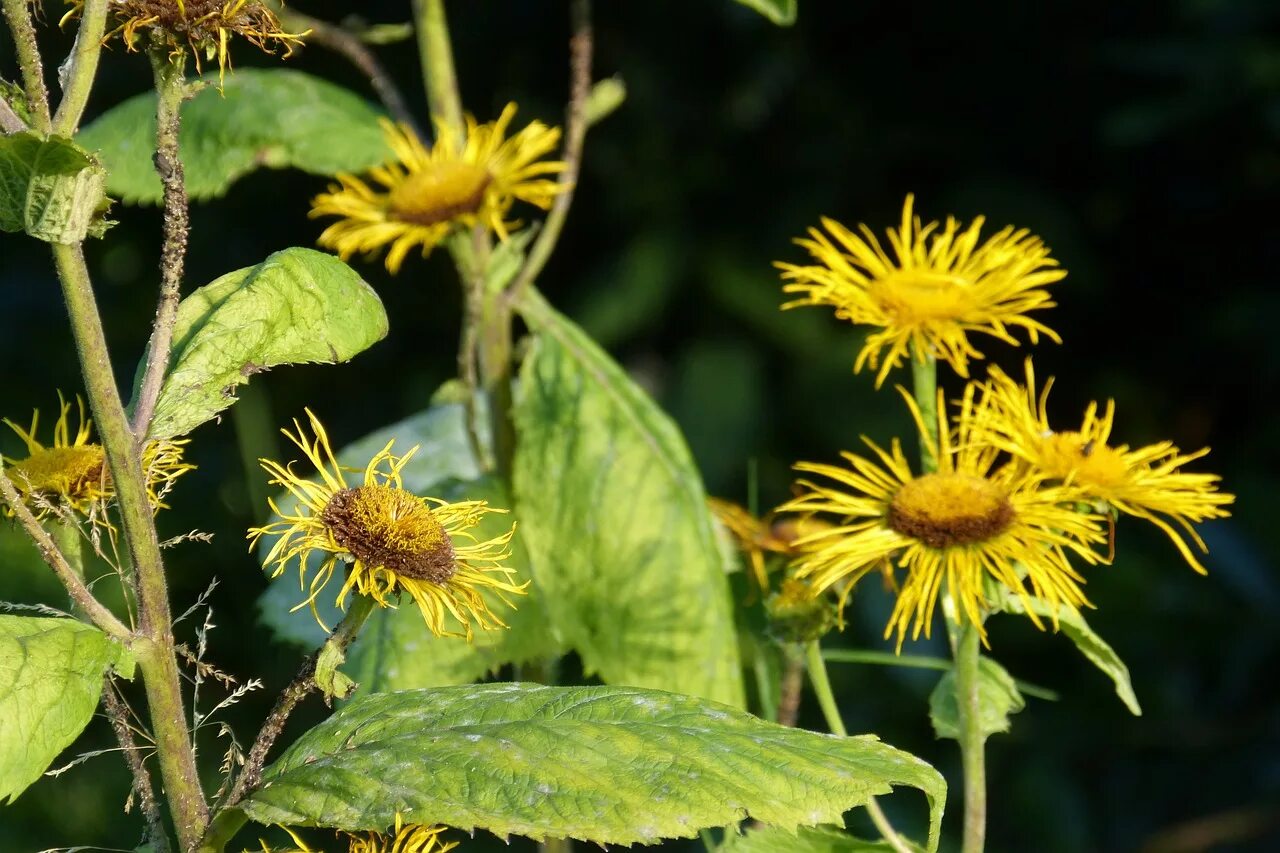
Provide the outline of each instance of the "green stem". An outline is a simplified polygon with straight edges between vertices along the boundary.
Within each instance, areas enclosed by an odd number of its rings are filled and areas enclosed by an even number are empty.
[[[182,849],[192,848],[202,835],[207,819],[207,807],[200,784],[186,721],[174,648],[166,579],[140,457],[116,387],[101,321],[81,245],[51,245],[92,410],[111,471],[130,559],[137,575],[141,634],[135,647],[144,682],[164,786]]]
[[[832,691],[825,663],[819,642],[815,640],[807,644],[805,655],[810,681],[831,733],[844,737],[848,735]],[[884,839],[898,853],[911,853],[911,848],[907,843],[895,830],[874,797],[868,797],[866,808],[873,823]]]
[[[47,90],[44,80],[43,69],[31,17],[30,0],[3,0],[3,12],[14,41],[16,55],[20,66],[27,106],[32,116],[34,129],[42,133],[48,133],[52,128]]]
[[[960,627],[956,650],[955,680],[960,722],[959,738],[965,782],[964,799],[964,825],[962,847],[962,853],[980,853],[984,848],[986,815],[985,757],[984,753],[985,737],[981,727],[979,681],[979,633],[976,626],[966,621]]]
[[[805,648],[795,643],[787,643],[783,648],[784,669],[780,683],[779,696],[775,704],[774,719],[781,725],[794,728],[797,723],[804,681],[805,663]]]
[[[465,128],[443,0],[413,0],[413,8],[420,58],[428,100],[432,117],[459,135]]]
[[[108,2],[104,0],[85,0],[81,13],[80,26],[73,46],[69,71],[64,91],[52,123],[52,132],[71,137],[76,131],[88,101],[96,75],[106,23]]]
[[[936,471],[938,461],[933,450],[938,440],[937,381],[936,357],[929,353],[921,358],[915,355],[911,359],[913,378],[913,389],[914,399],[924,423],[925,431],[920,438],[921,467],[922,475]]]
[[[899,654],[866,650],[839,649],[822,651],[824,660],[836,663],[855,663],[927,669],[938,671],[950,671],[954,665],[951,660],[939,657]],[[1057,692],[1039,685],[1016,678],[1014,682],[1020,692],[1028,696],[1048,701],[1058,701],[1060,697]]]

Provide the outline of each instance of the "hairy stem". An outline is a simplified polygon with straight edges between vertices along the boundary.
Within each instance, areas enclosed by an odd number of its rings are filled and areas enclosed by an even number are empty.
[[[25,95],[35,130],[45,134],[51,131],[51,121],[48,96],[41,59],[31,18],[30,0],[2,0],[2,10],[15,44],[15,52],[19,63]]]
[[[182,849],[191,849],[202,834],[207,820],[207,808],[199,781],[183,708],[180,679],[175,657],[167,585],[139,451],[131,431],[116,386],[101,321],[81,246],[51,245],[90,402],[110,468],[131,562],[137,575],[141,623],[135,649],[146,689],[152,728],[155,735],[163,782]]]
[[[920,436],[921,472],[925,474],[936,471],[938,462],[932,449],[938,441],[937,381],[936,357],[930,353],[922,357],[915,355],[911,358],[913,381],[913,396],[925,426],[925,432]]]
[[[90,95],[95,78],[106,24],[108,1],[104,0],[85,0],[81,13],[81,21],[70,59],[70,65],[62,97],[52,121],[53,132],[67,136],[73,135],[77,129]]]
[[[269,4],[285,26],[294,31],[310,30],[306,41],[324,46],[345,58],[367,78],[373,90],[395,121],[417,129],[413,116],[402,93],[373,52],[355,35],[342,27],[300,12],[276,0]]]
[[[959,737],[965,783],[962,853],[980,853],[984,849],[986,820],[985,758],[984,750],[986,738],[982,730],[980,717],[981,703],[979,688],[979,633],[976,626],[967,621],[960,625],[955,657],[955,683],[960,720]]]
[[[66,589],[75,606],[87,616],[94,625],[113,637],[126,640],[130,638],[131,632],[113,613],[95,598],[85,584],[81,575],[71,564],[50,535],[30,511],[3,469],[3,460],[0,458],[0,495],[10,507],[19,523],[33,541],[42,557]]]
[[[147,360],[133,413],[133,431],[139,446],[145,443],[163,380],[169,364],[188,240],[189,216],[184,170],[179,151],[180,111],[188,92],[185,76],[185,53],[173,60],[167,51],[158,49],[150,51],[157,94],[157,126],[154,165],[163,185],[163,241],[160,262],[160,293],[147,352]]]
[[[805,663],[804,648],[788,642],[784,649],[785,666],[781,681],[780,697],[777,706],[776,721],[781,725],[795,728],[800,707],[804,681]]]
[[[464,128],[463,114],[443,0],[413,0],[414,19],[425,86],[432,118],[460,134]]]
[[[505,299],[508,304],[518,303],[522,291],[536,279],[549,259],[562,232],[572,201],[580,170],[584,141],[588,123],[586,105],[591,89],[593,38],[590,0],[573,0],[571,14],[573,33],[570,43],[570,98],[567,109],[565,139],[562,155],[565,168],[559,177],[560,190],[523,265],[507,290]]]
[[[831,733],[844,737],[848,735],[832,691],[825,663],[819,642],[815,640],[807,645],[805,655],[810,681]],[[911,848],[893,827],[874,797],[869,797],[866,806],[869,816],[883,838],[898,853],[911,853]]]
[[[155,853],[169,853],[169,839],[165,830],[162,816],[155,795],[150,774],[145,765],[130,727],[128,708],[118,695],[113,678],[107,677],[104,682],[103,703],[109,720],[133,777],[133,790],[137,792],[141,808],[148,825],[148,841]]]

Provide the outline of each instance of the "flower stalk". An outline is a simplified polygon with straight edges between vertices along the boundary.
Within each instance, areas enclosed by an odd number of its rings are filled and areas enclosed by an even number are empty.
[[[73,46],[64,92],[52,121],[52,132],[69,137],[75,133],[88,101],[96,75],[106,24],[108,0],[85,0],[76,39]]]
[[[2,0],[2,9],[15,45],[15,51],[21,72],[26,100],[36,131],[47,134],[52,127],[47,88],[44,81],[44,73],[31,16],[31,5],[29,0]]]

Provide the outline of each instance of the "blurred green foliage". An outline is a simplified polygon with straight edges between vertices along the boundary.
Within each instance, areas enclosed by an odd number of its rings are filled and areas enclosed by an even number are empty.
[[[1280,10],[1271,0],[1197,0],[1084,7],[1077,3],[903,4],[806,0],[793,27],[781,30],[739,4],[597,3],[597,76],[621,75],[628,102],[589,136],[584,171],[566,233],[540,284],[550,300],[599,339],[682,425],[712,494],[747,501],[748,460],[755,460],[761,507],[785,499],[795,459],[830,459],[865,433],[881,441],[908,429],[901,405],[850,370],[860,334],[821,311],[777,311],[782,297],[771,261],[801,257],[789,241],[824,214],[885,228],[912,190],[925,217],[986,215],[995,228],[1012,221],[1042,235],[1069,271],[1049,321],[1066,343],[1037,350],[1039,371],[1059,376],[1053,411],[1067,421],[1093,397],[1117,399],[1118,440],[1136,444],[1169,437],[1185,448],[1214,447],[1206,463],[1239,498],[1233,519],[1207,527],[1209,578],[1194,576],[1160,534],[1121,519],[1117,565],[1089,573],[1090,623],[1128,663],[1145,716],[1134,719],[1069,641],[1009,617],[991,625],[993,654],[1012,673],[1061,692],[1059,703],[1033,700],[989,746],[993,851],[1266,850],[1280,846],[1280,632],[1273,614],[1280,601],[1280,545],[1270,534],[1280,462],[1280,292],[1275,282],[1280,243],[1269,224],[1280,198]],[[244,528],[260,519],[229,418],[196,431],[190,456],[201,468],[178,483],[160,533],[214,532],[214,544],[185,543],[167,552],[179,613],[216,577],[212,660],[222,669],[267,681],[226,716],[245,741],[297,667],[297,653],[260,627],[254,603],[267,582],[243,544]],[[460,299],[446,258],[440,255],[390,278],[377,263],[358,267],[386,302],[390,337],[348,365],[302,367],[258,377],[278,425],[312,405],[340,445],[420,410],[454,369]],[[564,4],[543,0],[450,3],[464,103],[483,120],[516,99],[523,115],[556,121],[566,88]],[[0,413],[16,420],[78,388],[78,368],[45,245],[12,234],[0,236]],[[188,279],[192,286],[317,236],[306,202],[325,182],[298,172],[267,172],[237,183],[224,198],[194,208]],[[129,785],[122,763],[107,755],[33,788],[0,813],[0,850],[25,851],[75,843],[132,846],[138,817],[121,813]],[[158,212],[118,206],[109,240],[88,247],[122,386],[145,345],[157,287]],[[873,731],[958,779],[955,744],[933,739],[926,703],[938,673],[837,664],[833,672],[850,731]],[[0,531],[0,600],[61,602],[58,590],[9,526]],[[146,60],[115,49],[105,56],[90,115],[148,88]],[[878,649],[889,599],[872,581],[853,601],[842,643]],[[322,49],[309,48],[290,65],[370,94],[356,72]],[[423,101],[412,43],[378,48],[414,102]],[[54,28],[62,4],[46,3],[43,43],[49,57],[65,56],[72,37]],[[405,3],[370,0],[359,11],[369,22],[405,21]],[[97,720],[74,750],[114,746],[106,723]],[[348,3],[296,1],[305,12],[340,19]],[[988,357],[1015,371],[1024,353],[991,342]],[[317,702],[298,713],[286,738],[324,714]],[[199,744],[209,764],[227,747],[208,730]],[[896,822],[919,820],[912,803],[885,802]],[[0,39],[0,75],[15,72],[8,39]],[[271,63],[240,44],[237,65]],[[908,651],[938,654],[939,632]],[[810,700],[800,721],[822,727]],[[192,642],[195,619],[179,626],[179,639]]]

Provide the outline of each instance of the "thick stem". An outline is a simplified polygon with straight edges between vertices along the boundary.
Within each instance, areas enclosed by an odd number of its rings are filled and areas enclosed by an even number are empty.
[[[512,304],[518,302],[522,293],[539,275],[550,257],[563,229],[572,201],[580,170],[584,140],[588,124],[587,103],[591,88],[593,41],[590,0],[574,0],[571,11],[573,33],[570,43],[570,98],[567,109],[565,141],[562,156],[565,168],[559,177],[560,190],[523,265],[507,289],[506,302]]]
[[[187,95],[183,54],[174,60],[165,50],[152,50],[150,54],[158,97],[156,145],[154,163],[163,185],[163,241],[160,262],[160,293],[147,353],[147,360],[133,413],[133,431],[139,446],[144,444],[169,362],[183,276],[189,229],[189,214],[184,171],[179,152],[180,117],[181,106]]]
[[[831,688],[825,662],[818,641],[811,641],[806,648],[806,660],[810,681],[831,733],[841,736],[848,736]],[[869,816],[883,838],[898,853],[911,853],[911,848],[896,831],[874,797],[869,797],[866,806]]]
[[[169,853],[169,839],[165,830],[162,816],[155,795],[150,774],[144,763],[130,726],[128,709],[117,693],[113,679],[109,677],[104,680],[103,701],[107,715],[133,777],[133,789],[137,792],[142,810],[148,825],[148,840],[150,847],[158,853]]]
[[[964,823],[962,849],[963,853],[980,853],[984,849],[986,818],[985,758],[984,752],[985,736],[981,727],[980,712],[981,702],[979,690],[979,633],[976,626],[966,621],[960,628],[956,650],[955,681],[960,720],[959,742],[961,750],[965,783],[964,792]]]
[[[404,97],[389,74],[374,54],[356,35],[341,27],[303,13],[276,0],[272,0],[270,6],[287,28],[296,31],[308,30],[307,42],[321,45],[341,55],[366,76],[372,88],[387,110],[396,121],[416,129],[416,123]]]
[[[182,849],[191,849],[199,839],[207,822],[207,808],[199,781],[182,702],[180,678],[175,657],[166,580],[138,448],[128,424],[113,375],[102,325],[81,246],[53,244],[52,248],[92,410],[96,420],[114,484],[129,555],[137,576],[142,637],[134,644],[148,697],[151,725],[156,738],[162,777]]]
[[[413,9],[422,71],[432,118],[460,134],[464,130],[464,122],[443,0],[413,0]]]
[[[73,135],[77,129],[90,95],[95,78],[106,24],[108,1],[104,0],[85,0],[81,13],[81,21],[70,59],[70,65],[63,94],[52,122],[53,132],[67,136]]]
[[[21,71],[25,95],[35,130],[47,134],[52,128],[47,90],[44,79],[43,69],[30,12],[30,0],[2,0],[2,9],[15,45],[15,51]]]
[[[0,496],[9,506],[20,524],[33,541],[42,557],[65,587],[75,606],[88,617],[93,624],[113,637],[128,640],[132,633],[114,614],[96,599],[85,585],[80,572],[75,569],[45,529],[29,510],[11,481],[4,472],[2,459],[0,461]]]
[[[785,664],[780,687],[780,694],[777,706],[776,721],[783,726],[794,727],[797,723],[803,689],[805,665],[804,648],[788,642],[783,651]]]

